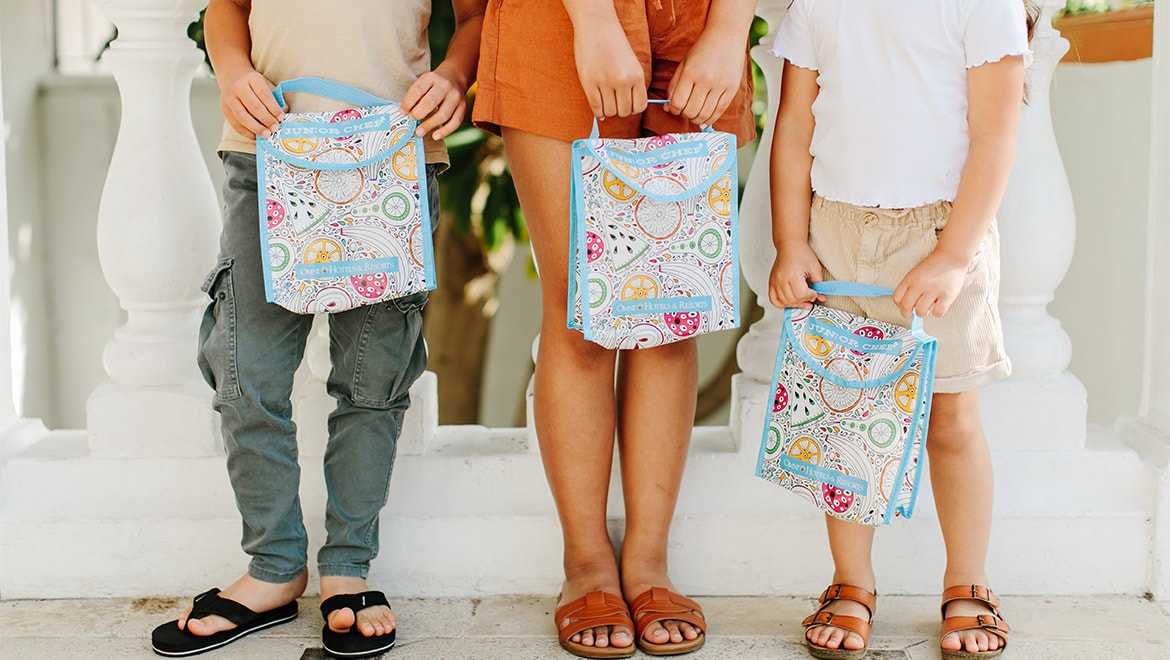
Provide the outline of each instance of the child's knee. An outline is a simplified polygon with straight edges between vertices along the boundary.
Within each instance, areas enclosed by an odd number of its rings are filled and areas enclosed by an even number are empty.
[[[937,394],[933,395],[927,441],[927,450],[939,451],[960,450],[976,441],[983,441],[982,428],[979,416],[977,389],[966,392],[950,394]]]

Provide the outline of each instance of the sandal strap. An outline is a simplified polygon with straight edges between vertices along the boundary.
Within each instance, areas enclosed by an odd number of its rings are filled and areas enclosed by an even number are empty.
[[[634,598],[630,603],[631,610],[636,614],[635,629],[637,636],[641,638],[643,630],[652,623],[667,620],[678,620],[689,624],[704,634],[706,623],[701,606],[696,602],[682,595],[662,587],[652,587]]]
[[[220,589],[214,588],[194,597],[192,609],[188,617],[190,619],[201,619],[207,616],[214,615],[222,617],[233,623],[238,627],[246,625],[259,616],[256,612],[238,602],[218,596]]]
[[[351,609],[356,615],[359,610],[378,605],[391,607],[384,593],[380,591],[366,591],[355,594],[340,594],[331,597],[320,603],[320,609],[323,617],[327,619],[330,614],[341,609]]]
[[[1002,618],[999,609],[999,600],[987,586],[972,584],[970,585],[958,585],[945,589],[942,595],[941,612],[943,617],[946,618],[945,612],[948,604],[958,600],[972,600],[982,603],[991,609],[992,613],[997,617]]]
[[[616,595],[600,591],[593,591],[556,609],[555,615],[559,638],[563,641],[567,641],[573,636],[590,628],[610,626],[633,626],[629,611],[624,600]],[[562,628],[560,622],[569,620]]]
[[[864,645],[868,648],[868,638],[871,630],[873,614],[876,608],[876,593],[851,585],[839,583],[831,585],[823,591],[818,600],[820,604],[816,611],[804,619],[801,625],[807,631],[811,626],[825,625],[842,629],[860,636]],[[828,605],[838,600],[846,600],[855,602],[865,607],[869,615],[868,620],[853,616],[837,614],[827,610]]]
[[[974,629],[982,629],[1001,637],[1006,645],[1010,630],[1010,626],[998,616],[991,614],[983,614],[974,616],[956,616],[944,618],[942,622],[942,637],[952,633]]]
[[[801,625],[806,630],[812,626],[823,625],[839,628],[859,635],[862,639],[864,644],[868,647],[868,637],[872,626],[871,622],[858,617],[836,614],[823,609],[819,610],[805,618]]]
[[[819,597],[818,602],[824,605],[836,600],[849,600],[863,605],[869,611],[871,618],[876,608],[876,593],[851,585],[839,583],[830,585]]]

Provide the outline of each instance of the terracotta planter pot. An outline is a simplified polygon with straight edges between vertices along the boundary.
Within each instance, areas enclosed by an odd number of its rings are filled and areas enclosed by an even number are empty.
[[[1100,62],[1138,60],[1152,56],[1152,42],[1154,2],[1133,7],[1101,13],[1066,16],[1054,20],[1053,24],[1070,43],[1070,48],[1061,62],[1095,63]]]

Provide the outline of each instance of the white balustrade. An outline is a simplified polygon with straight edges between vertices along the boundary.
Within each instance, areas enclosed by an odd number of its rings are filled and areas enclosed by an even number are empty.
[[[998,216],[1001,244],[1002,275],[1000,301],[1006,348],[1013,364],[1012,380],[1028,380],[1063,374],[1070,360],[1072,349],[1069,336],[1046,309],[1071,262],[1075,239],[1075,217],[1071,194],[1052,126],[1049,91],[1055,67],[1068,48],[1068,42],[1050,25],[1054,12],[1064,6],[1064,0],[1041,0],[1041,13],[1032,42],[1034,61],[1027,73],[1028,101],[1022,112],[1016,159]]]
[[[775,251],[772,240],[769,180],[769,163],[774,119],[778,107],[782,60],[767,53],[788,5],[788,0],[760,0],[756,14],[768,22],[769,32],[752,51],[752,56],[763,73],[766,83],[768,103],[765,119],[765,126],[743,195],[740,208],[740,255],[742,273],[752,291],[757,294],[757,302],[765,310],[763,318],[753,324],[737,346],[737,361],[743,373],[737,380],[749,379],[766,385],[770,382],[774,356],[779,342],[783,313],[768,301],[767,286],[770,270],[775,258]],[[734,397],[745,383],[739,382]]]
[[[129,315],[126,324],[119,328],[103,353],[104,365],[112,381],[99,387],[89,400],[90,428],[98,454],[205,453],[212,448],[211,436],[197,407],[206,408],[207,389],[201,382],[195,363],[196,333],[206,298],[198,286],[214,262],[219,224],[216,196],[193,130],[189,106],[191,80],[203,57],[185,32],[207,0],[179,0],[163,3],[147,0],[97,0],[119,32],[105,56],[119,87],[122,103],[120,129],[99,207],[97,234],[100,262],[108,283]],[[179,423],[193,423],[182,415],[197,415],[199,429],[178,431]],[[169,449],[157,444],[161,436],[171,440]],[[177,439],[183,433],[193,433],[193,438]]]

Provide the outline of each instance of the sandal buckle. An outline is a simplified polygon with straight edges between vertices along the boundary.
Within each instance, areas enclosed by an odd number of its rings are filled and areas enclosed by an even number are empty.
[[[976,616],[976,619],[979,626],[984,628],[991,627],[998,627],[998,623],[995,616],[981,614]]]

